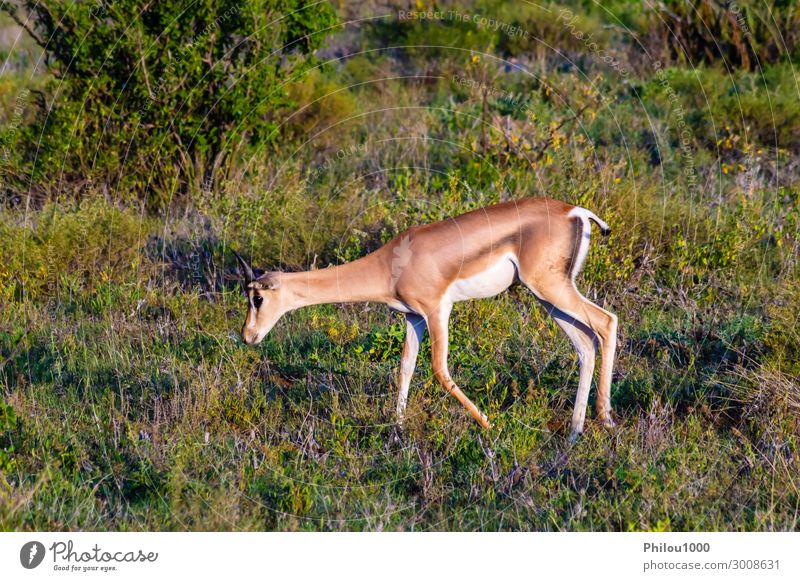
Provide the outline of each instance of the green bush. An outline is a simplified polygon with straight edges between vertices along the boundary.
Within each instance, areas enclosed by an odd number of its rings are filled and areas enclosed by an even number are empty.
[[[732,154],[738,154],[737,161],[748,157],[751,162],[756,160],[756,150],[760,147],[773,150],[777,147],[794,151],[800,150],[800,107],[793,78],[794,73],[791,65],[782,64],[767,67],[758,73],[743,71],[726,72],[716,68],[703,66],[692,69],[669,68],[663,70],[663,74],[651,77],[641,90],[649,111],[656,115],[666,111],[670,113],[671,138],[678,142],[678,114],[682,113],[692,132],[692,137],[705,147],[729,161]]]
[[[28,158],[37,181],[104,179],[124,191],[148,194],[149,205],[159,207],[180,191],[208,187],[238,152],[267,144],[276,132],[275,111],[289,104],[282,83],[311,65],[310,56],[337,21],[329,4],[301,0],[204,0],[199,2],[123,0],[77,3],[63,0],[23,1],[27,15],[9,2],[2,7],[20,22],[30,19],[32,35],[45,50],[50,71],[55,75],[47,108],[41,110],[38,122],[28,128]]]

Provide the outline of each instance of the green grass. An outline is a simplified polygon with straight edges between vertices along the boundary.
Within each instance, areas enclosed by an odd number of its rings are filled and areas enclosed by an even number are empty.
[[[456,305],[453,319],[451,369],[465,390],[492,418],[494,428],[483,433],[432,379],[426,343],[412,389],[406,429],[395,428],[393,379],[403,341],[403,321],[380,306],[318,306],[287,315],[261,347],[246,347],[235,336],[243,315],[243,300],[234,281],[208,275],[211,264],[233,276],[232,261],[221,254],[224,242],[208,231],[202,239],[188,240],[162,222],[97,203],[43,209],[33,229],[7,217],[2,230],[25,254],[5,250],[7,265],[16,254],[20,271],[34,273],[21,294],[19,272],[6,279],[0,343],[3,393],[0,523],[4,529],[193,530],[654,530],[769,530],[798,528],[798,383],[780,370],[787,359],[781,348],[795,337],[775,338],[789,321],[777,318],[756,299],[780,286],[779,280],[747,266],[746,251],[727,263],[724,254],[695,255],[675,245],[677,256],[659,258],[651,273],[621,267],[608,257],[626,240],[595,241],[580,286],[620,315],[621,337],[613,397],[620,427],[608,432],[589,420],[586,434],[571,448],[566,439],[577,377],[576,357],[560,332],[522,287],[494,299]],[[751,259],[773,268],[796,255],[784,245],[772,258],[760,248]],[[732,246],[755,245],[750,229],[742,229]],[[767,213],[752,219],[767,228],[775,216]],[[89,223],[91,235],[74,243]]]

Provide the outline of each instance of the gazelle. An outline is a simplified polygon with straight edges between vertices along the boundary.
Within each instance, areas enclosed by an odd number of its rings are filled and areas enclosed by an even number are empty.
[[[496,296],[517,280],[529,288],[573,343],[580,361],[579,383],[571,425],[572,440],[583,430],[598,341],[603,351],[596,403],[598,417],[607,428],[615,426],[611,416],[610,391],[616,345],[617,317],[582,296],[573,282],[587,255],[592,221],[598,225],[604,235],[610,232],[609,226],[589,210],[546,198],[526,198],[479,209],[453,218],[426,225],[412,227],[366,257],[339,266],[303,272],[267,272],[257,276],[249,264],[236,253],[244,275],[244,284],[249,306],[241,334],[245,344],[259,344],[284,313],[306,306],[325,303],[380,302],[406,315],[406,335],[399,375],[398,418],[402,420],[421,341],[426,328],[431,336],[433,374],[445,389],[456,398],[484,429],[490,426],[487,417],[472,403],[452,379],[448,370],[448,324],[454,302]]]

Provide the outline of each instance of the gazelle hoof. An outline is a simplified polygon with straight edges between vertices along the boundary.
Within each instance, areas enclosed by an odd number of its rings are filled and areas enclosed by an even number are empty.
[[[617,424],[614,421],[610,416],[607,417],[601,420],[602,422],[603,427],[609,429],[616,427]]]

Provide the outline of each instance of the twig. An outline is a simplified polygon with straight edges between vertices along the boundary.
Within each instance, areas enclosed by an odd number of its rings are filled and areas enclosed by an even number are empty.
[[[566,117],[559,122],[551,131],[551,133],[559,130],[567,123],[577,120],[591,104],[591,102],[581,107],[576,113],[576,114],[570,117]],[[538,149],[533,159],[530,163],[532,164],[538,162],[542,157],[552,142],[552,139],[549,139]]]

